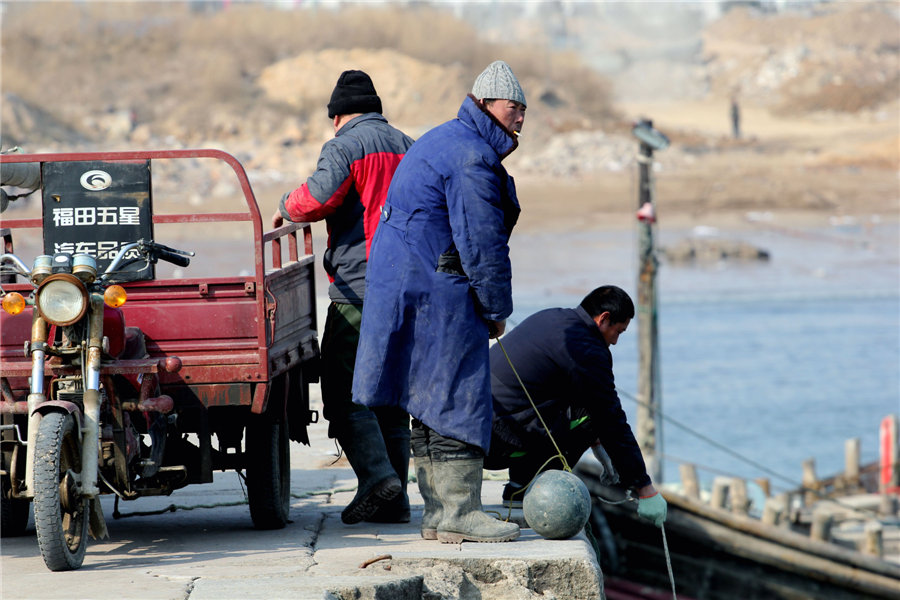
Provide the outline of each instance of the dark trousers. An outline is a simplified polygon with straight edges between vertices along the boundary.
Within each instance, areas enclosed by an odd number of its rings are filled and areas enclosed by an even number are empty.
[[[411,447],[413,456],[420,458],[429,456],[436,461],[452,460],[458,458],[479,458],[484,457],[484,452],[480,447],[447,437],[443,436],[413,417],[411,428]]]
[[[352,402],[352,384],[359,338],[360,327],[363,305],[332,303],[328,307],[321,348],[321,381],[323,408],[323,415],[329,422],[329,437],[338,437],[343,425],[351,414],[370,409]],[[407,413],[398,407],[381,407],[373,410],[382,429],[395,427],[400,428],[408,427],[409,418]]]
[[[539,473],[550,469],[563,469],[563,463],[559,460],[557,449],[548,438],[544,438],[538,443],[529,443],[528,447],[511,445],[495,435],[492,438],[490,451],[486,457],[484,468],[490,470],[509,469],[509,480],[524,487]],[[569,467],[573,467],[587,449],[591,447],[596,440],[596,435],[586,420],[563,435],[553,435]]]

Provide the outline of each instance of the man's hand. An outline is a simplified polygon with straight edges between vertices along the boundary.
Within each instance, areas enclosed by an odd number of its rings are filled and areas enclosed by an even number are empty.
[[[639,516],[651,522],[658,527],[662,527],[667,515],[667,502],[659,492],[651,485],[638,489],[639,496],[637,512]]]
[[[283,225],[284,221],[283,216],[282,216],[279,208],[276,208],[274,215],[272,217],[272,224],[273,228],[277,228]]]
[[[488,326],[489,330],[489,338],[494,339],[498,338],[504,334],[506,321],[505,319],[500,321],[487,321]]]

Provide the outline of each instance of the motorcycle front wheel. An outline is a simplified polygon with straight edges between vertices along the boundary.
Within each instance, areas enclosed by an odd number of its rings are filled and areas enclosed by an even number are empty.
[[[81,447],[78,423],[72,414],[50,413],[41,418],[35,441],[34,490],[34,510],[35,526],[39,547],[46,566],[52,571],[62,571],[78,569],[82,565],[86,549],[89,522],[88,509],[88,498],[78,495],[76,482],[81,471]]]

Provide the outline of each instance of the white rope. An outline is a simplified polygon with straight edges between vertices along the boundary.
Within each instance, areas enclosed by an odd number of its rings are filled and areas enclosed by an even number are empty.
[[[661,527],[663,545],[665,556],[668,573],[672,590],[672,594],[673,600],[677,600],[674,578],[670,555],[668,547],[664,523]]]
[[[564,456],[543,419],[511,360],[499,338],[496,339],[497,343],[505,356],[510,367],[518,382],[530,403],[558,454],[544,463],[538,473],[553,459],[559,458],[563,464],[565,471],[572,472]],[[663,546],[671,585],[673,594],[673,600],[677,600],[675,589],[674,576],[671,564],[671,560],[667,543],[664,527],[661,525],[663,540]],[[608,504],[621,504],[628,501],[632,501],[637,502],[637,499],[631,494],[631,490],[628,490],[626,497],[619,501],[614,501],[608,500],[596,494],[593,496]],[[513,494],[516,494],[527,489],[527,485]],[[510,507],[507,519],[508,521],[512,510]]]

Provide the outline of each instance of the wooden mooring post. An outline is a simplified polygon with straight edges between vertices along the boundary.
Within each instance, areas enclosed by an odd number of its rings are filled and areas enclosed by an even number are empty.
[[[884,552],[883,537],[883,527],[879,521],[868,521],[864,527],[864,536],[861,549],[864,554],[880,557],[882,557]]]
[[[696,467],[695,465],[688,463],[682,463],[679,467],[684,496],[699,500],[700,498],[700,493],[699,482]]]
[[[833,515],[825,511],[813,511],[810,529],[810,538],[815,540],[826,541],[830,541],[831,537],[831,532],[834,520]]]
[[[860,438],[852,438],[845,441],[845,470],[844,474],[845,486],[849,489],[855,489],[859,487],[860,483]]]
[[[713,481],[710,502],[710,507],[716,509],[724,509],[729,494],[730,482],[730,478],[716,477]]]
[[[633,135],[640,140],[639,156],[637,160],[639,169],[639,191],[637,216],[639,223],[639,266],[637,304],[639,356],[636,437],[641,448],[649,474],[654,483],[659,484],[663,481],[662,462],[662,437],[658,353],[656,276],[658,263],[654,247],[654,226],[656,222],[652,173],[654,151],[666,148],[669,144],[668,138],[653,127],[652,121],[645,119],[635,124],[632,130]]]
[[[746,481],[742,478],[734,477],[731,482],[731,492],[730,496],[731,512],[735,514],[747,515],[749,507],[749,500]]]
[[[788,503],[787,494],[782,494],[777,497],[767,497],[764,505],[761,522],[766,525],[777,526],[782,520],[783,516],[786,512]]]
[[[900,507],[900,500],[897,495],[889,494],[882,494],[879,501],[878,514],[885,517],[891,517],[898,516],[898,507]]]
[[[815,458],[811,458],[804,460],[802,466],[803,472],[802,481],[802,485],[804,489],[803,499],[806,506],[810,506],[818,500],[819,496],[817,492],[819,488],[819,484],[815,469]]]

